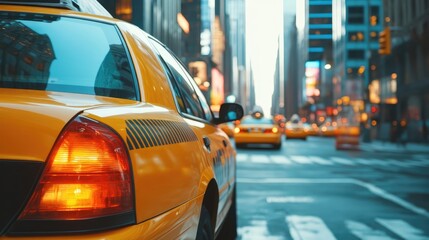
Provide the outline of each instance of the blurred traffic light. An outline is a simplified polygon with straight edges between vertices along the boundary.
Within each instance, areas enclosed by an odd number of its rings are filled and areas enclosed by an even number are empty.
[[[378,112],[378,107],[374,105],[372,106],[371,107],[371,113],[374,114]]]
[[[391,31],[389,27],[385,27],[385,29],[379,33],[379,54],[382,55],[387,55],[391,54]]]

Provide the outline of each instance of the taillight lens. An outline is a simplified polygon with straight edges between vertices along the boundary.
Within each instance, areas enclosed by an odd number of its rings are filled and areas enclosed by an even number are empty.
[[[234,128],[234,133],[240,133],[241,129],[237,127]]]
[[[130,166],[126,148],[121,138],[107,126],[84,117],[78,117],[68,124],[57,141],[48,159],[46,167],[36,188],[30,200],[17,220],[75,220],[102,217],[129,212],[134,208]]]
[[[279,131],[278,128],[274,127],[272,128],[264,129],[264,133],[277,133]]]

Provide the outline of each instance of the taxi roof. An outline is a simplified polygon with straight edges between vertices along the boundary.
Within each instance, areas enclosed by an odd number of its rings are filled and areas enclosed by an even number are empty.
[[[0,4],[14,5],[27,6],[33,6],[46,7],[55,8],[66,9],[78,12],[87,13],[112,18],[112,15],[96,0],[42,0],[44,1],[36,0],[0,0]]]

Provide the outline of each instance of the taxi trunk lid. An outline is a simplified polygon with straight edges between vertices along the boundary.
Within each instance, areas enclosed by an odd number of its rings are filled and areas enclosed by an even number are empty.
[[[28,90],[0,89],[0,161],[5,160],[26,160],[44,162],[47,158],[53,146],[61,131],[70,120],[83,111],[92,108],[103,106],[122,104],[131,100],[124,100],[80,94],[51,92]]]
[[[0,89],[0,191],[3,195],[0,199],[0,236],[6,233],[8,228],[19,215],[31,194],[44,168],[47,159],[59,135],[69,121],[85,110],[102,106],[109,106],[126,103],[135,102],[128,100],[119,100],[111,98],[77,94],[26,90]]]

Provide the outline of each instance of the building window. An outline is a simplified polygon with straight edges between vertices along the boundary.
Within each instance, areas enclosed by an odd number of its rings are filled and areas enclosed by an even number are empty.
[[[364,36],[363,32],[349,32],[348,35],[348,40],[351,42],[361,42],[365,40],[365,36]]]
[[[330,5],[310,5],[309,8],[309,13],[332,13],[332,6]]]
[[[348,58],[351,59],[358,60],[365,59],[365,51],[363,50],[348,50]]]
[[[332,29],[309,29],[309,34],[312,35],[324,35],[329,34],[327,35],[332,35]]]
[[[375,26],[379,24],[379,6],[371,6],[370,11],[370,24],[371,26]]]
[[[309,23],[312,24],[332,24],[332,18],[310,18]]]
[[[348,7],[348,23],[351,24],[363,24],[364,22],[364,8],[361,6],[355,6],[351,7]]]
[[[370,41],[374,42],[378,42],[379,38],[378,40],[379,33],[375,31],[371,31],[373,32],[370,32]]]

